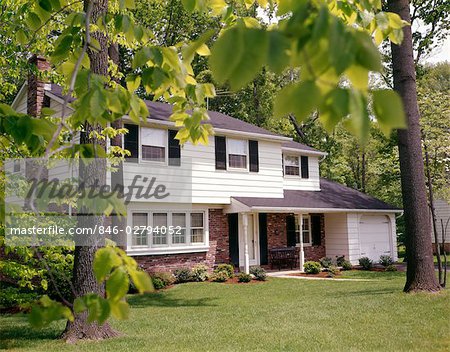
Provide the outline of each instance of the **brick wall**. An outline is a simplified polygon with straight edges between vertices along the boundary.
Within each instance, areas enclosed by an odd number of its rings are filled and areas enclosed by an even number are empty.
[[[287,245],[286,220],[286,216],[291,215],[284,213],[267,213],[267,225],[268,247],[269,249],[277,247],[286,247]],[[311,260],[316,261],[325,256],[325,243],[324,220],[324,215],[320,213],[321,217],[321,226],[322,230],[321,237],[321,246],[305,246],[304,249],[305,257],[305,261]]]
[[[37,117],[40,115],[44,102],[45,88],[45,84],[39,76],[41,72],[45,71],[50,69],[50,64],[41,56],[34,55],[29,59],[30,64],[35,65],[36,72],[29,75],[28,80],[27,107],[27,114]]]
[[[191,268],[198,264],[203,264],[208,266],[211,270],[217,264],[229,262],[229,252],[228,223],[227,216],[223,213],[222,209],[209,209],[208,213],[209,227],[209,249],[207,252],[193,253],[138,256],[134,257],[138,264],[148,272],[167,271],[173,271],[179,268]]]

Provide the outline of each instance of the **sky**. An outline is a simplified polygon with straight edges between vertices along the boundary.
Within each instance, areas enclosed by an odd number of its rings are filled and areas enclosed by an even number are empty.
[[[424,61],[427,63],[435,63],[445,61],[449,61],[450,63],[450,35],[444,42],[441,46],[437,47],[426,57]]]

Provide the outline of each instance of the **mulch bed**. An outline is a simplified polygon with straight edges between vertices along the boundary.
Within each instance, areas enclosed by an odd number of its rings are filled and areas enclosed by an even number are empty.
[[[246,283],[242,282],[238,282],[238,277],[231,277],[233,278],[229,279],[225,282],[222,283],[229,284],[238,284],[242,285],[247,284],[257,284],[264,283],[267,281],[251,280],[250,282]]]
[[[331,278],[328,276],[328,272],[325,272],[323,271],[317,274],[311,274],[301,273],[287,274],[290,276],[299,276],[303,277],[320,278]],[[339,276],[342,274],[338,273],[340,274],[336,274],[335,276]]]

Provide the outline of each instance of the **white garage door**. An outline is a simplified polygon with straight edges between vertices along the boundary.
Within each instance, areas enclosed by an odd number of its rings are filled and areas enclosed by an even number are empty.
[[[368,257],[372,260],[378,262],[381,255],[392,255],[390,248],[390,226],[388,217],[384,216],[365,215],[361,217],[360,224],[360,241],[361,257]]]

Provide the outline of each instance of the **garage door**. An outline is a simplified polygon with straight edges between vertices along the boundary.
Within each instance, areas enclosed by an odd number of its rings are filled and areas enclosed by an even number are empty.
[[[361,217],[360,224],[360,243],[361,257],[368,257],[374,261],[379,261],[380,255],[392,255],[390,248],[390,226],[388,216],[377,216],[365,215]]]

